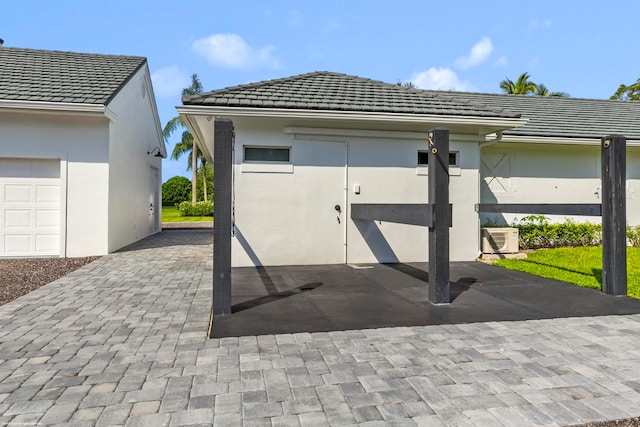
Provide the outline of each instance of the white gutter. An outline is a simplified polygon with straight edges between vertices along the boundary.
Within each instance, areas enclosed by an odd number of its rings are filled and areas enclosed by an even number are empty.
[[[480,143],[479,146],[482,148],[487,146],[492,145],[498,142],[501,142],[503,138],[503,133],[500,131],[493,134],[487,135],[486,137],[486,141]]]
[[[27,110],[34,110],[58,112],[87,113],[94,113],[106,114],[106,107],[101,104],[69,103],[59,102],[30,101],[18,100],[0,100],[0,108],[6,109]]]
[[[504,135],[499,142],[510,143],[519,143],[542,144],[567,145],[601,145],[601,138],[579,138],[557,137],[524,136],[512,135]],[[636,142],[627,141],[627,146],[640,146],[640,141]]]
[[[186,105],[176,107],[178,113],[186,115],[208,115],[224,117],[253,117],[311,119],[342,120],[375,121],[403,123],[437,123],[443,125],[470,125],[512,128],[526,124],[529,119],[517,118],[505,118],[464,116],[421,114],[391,113],[382,113],[349,111],[295,109],[262,108],[248,107],[231,107]]]

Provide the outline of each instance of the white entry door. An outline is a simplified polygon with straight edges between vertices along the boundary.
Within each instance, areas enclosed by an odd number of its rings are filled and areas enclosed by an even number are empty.
[[[60,178],[60,160],[1,158],[0,166],[0,257],[53,256],[60,255],[60,208],[61,201]]]
[[[347,194],[346,187],[347,168],[346,163],[346,146],[345,142],[325,141],[308,141],[302,140],[297,142],[294,148],[294,172],[297,176],[297,181],[303,183],[301,190],[298,194],[300,198],[299,211],[301,223],[300,234],[305,244],[303,249],[310,264],[333,264],[346,262],[346,227],[348,223],[346,201]]]

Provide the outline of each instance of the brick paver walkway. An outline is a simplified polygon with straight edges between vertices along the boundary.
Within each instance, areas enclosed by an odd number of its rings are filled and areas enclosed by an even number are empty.
[[[156,426],[168,425],[293,426],[356,425],[377,426],[452,425],[491,426],[564,425],[640,415],[640,315],[616,316],[470,324],[217,339],[207,340],[212,274],[211,231],[165,231],[125,251],[105,257],[57,281],[0,308],[0,426],[49,425],[91,426],[96,425]]]

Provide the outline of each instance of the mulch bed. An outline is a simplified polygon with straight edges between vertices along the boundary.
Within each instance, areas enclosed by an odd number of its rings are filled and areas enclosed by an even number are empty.
[[[63,276],[99,258],[100,257],[84,257],[80,258],[35,258],[13,259],[0,259],[0,305],[7,303]]]

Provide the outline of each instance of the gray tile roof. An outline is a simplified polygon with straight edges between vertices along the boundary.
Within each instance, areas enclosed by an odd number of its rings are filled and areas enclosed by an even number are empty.
[[[193,96],[183,97],[183,104],[232,107],[245,107],[324,110],[363,112],[441,115],[505,118],[518,118],[520,115],[498,108],[490,108],[467,101],[458,101],[444,95],[432,94],[427,91],[406,88],[396,85],[344,74],[329,72],[315,72],[286,78],[265,81],[221,89]]]
[[[0,47],[0,100],[42,101],[51,102],[80,103],[106,105],[120,89],[146,62],[146,58],[142,57],[90,54],[5,47]]]
[[[505,135],[578,138],[600,138],[608,134],[619,133],[633,140],[640,139],[640,102],[600,100],[553,97],[543,97],[409,89],[391,84],[343,74],[328,72],[315,72],[307,74],[226,88],[182,99],[185,105],[205,105],[235,107],[281,108],[420,114],[435,114],[492,117],[524,118],[529,120],[525,126],[504,132]]]
[[[521,113],[522,117],[528,119],[528,123],[521,127],[504,132],[505,135],[511,135],[545,137],[580,138],[600,138],[607,135],[616,133],[624,135],[627,139],[640,140],[640,102],[603,100],[573,98],[474,93],[429,91],[434,93],[447,95],[458,101],[466,101],[478,103],[494,108],[504,108],[516,112]]]

